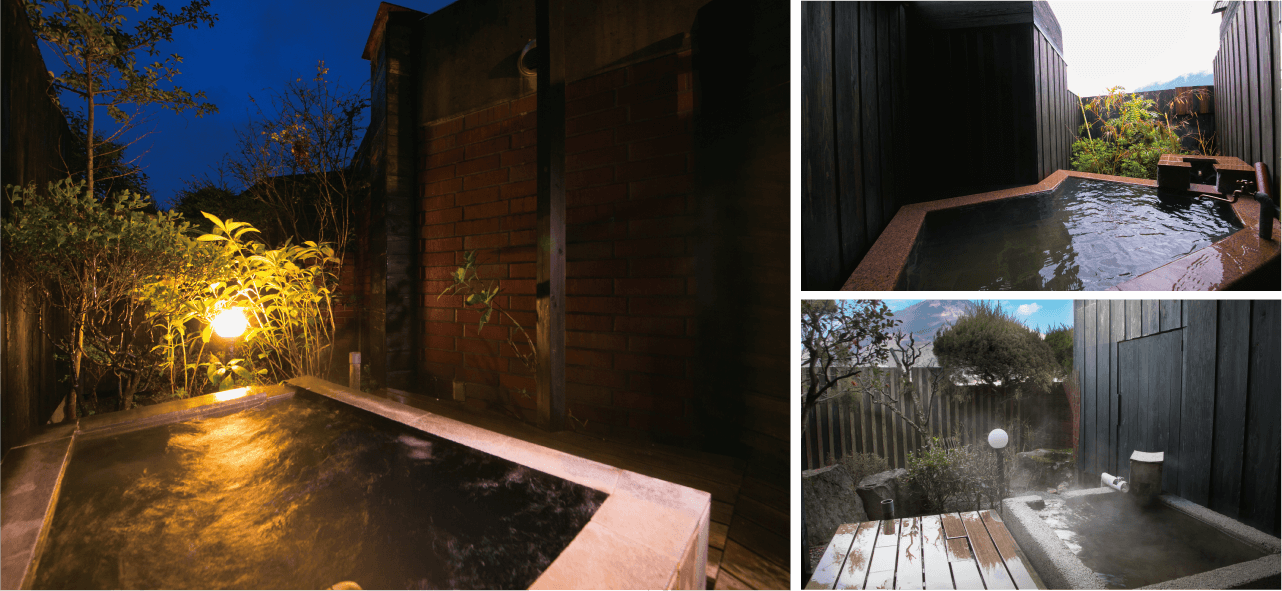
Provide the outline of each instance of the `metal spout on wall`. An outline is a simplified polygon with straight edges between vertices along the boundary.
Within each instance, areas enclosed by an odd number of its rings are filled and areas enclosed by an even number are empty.
[[[1130,473],[1132,489],[1132,497],[1142,507],[1147,507],[1153,504],[1156,498],[1160,495],[1162,486],[1162,468],[1164,460],[1164,452],[1143,452],[1138,450],[1133,452],[1130,461]]]

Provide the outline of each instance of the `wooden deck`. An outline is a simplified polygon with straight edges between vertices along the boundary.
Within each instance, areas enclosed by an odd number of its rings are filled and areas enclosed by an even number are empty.
[[[997,514],[985,511],[958,513],[841,525],[837,530],[806,587],[811,589],[1037,589],[1041,587],[1031,568],[1018,553],[1016,544]]]
[[[374,394],[405,404],[519,439],[610,465],[708,492],[713,496],[707,565],[707,589],[786,589],[790,588],[789,567],[790,505],[787,458],[752,457],[749,461],[678,447],[610,440],[570,431],[547,432],[510,417],[464,409],[452,402],[391,390]]]

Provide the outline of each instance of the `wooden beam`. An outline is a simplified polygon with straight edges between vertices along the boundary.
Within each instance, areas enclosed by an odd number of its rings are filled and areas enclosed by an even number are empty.
[[[565,89],[563,0],[536,0],[536,31],[540,51],[537,78],[537,130],[536,277],[536,332],[538,367],[536,375],[537,421],[540,427],[553,431],[563,429],[567,411],[565,401],[565,169]]]

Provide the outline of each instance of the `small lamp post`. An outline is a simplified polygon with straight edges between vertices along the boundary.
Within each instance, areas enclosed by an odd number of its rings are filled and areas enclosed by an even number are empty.
[[[1005,499],[1006,492],[1006,488],[1004,472],[1003,448],[1007,445],[1009,439],[1007,433],[1003,430],[999,428],[992,430],[988,436],[988,443],[995,451],[998,463],[999,483],[999,496]]]
[[[220,336],[226,338],[233,339],[243,334],[248,326],[248,322],[241,308],[234,307],[223,310],[212,321],[213,330]]]

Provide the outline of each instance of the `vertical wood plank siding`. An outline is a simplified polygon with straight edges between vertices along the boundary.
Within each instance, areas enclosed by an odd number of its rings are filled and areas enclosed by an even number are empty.
[[[836,289],[847,278],[902,204],[904,174],[909,158],[906,100],[908,93],[906,19],[902,3],[880,2],[807,2],[802,4],[802,177],[802,288],[808,290]]]
[[[1220,48],[1214,61],[1214,81],[1216,97],[1216,125],[1220,138],[1221,155],[1235,156],[1249,163],[1264,162],[1269,165],[1274,188],[1279,186],[1279,140],[1278,136],[1279,102],[1279,57],[1278,50],[1279,2],[1232,2],[1223,14],[1220,32]]]
[[[1279,301],[1234,300],[1089,301],[1074,301],[1074,355],[1081,392],[1081,432],[1078,449],[1079,465],[1091,478],[1105,471],[1129,477],[1129,457],[1133,451],[1165,451],[1163,489],[1275,535],[1279,534],[1279,449],[1282,445],[1277,418],[1280,403],[1279,364],[1282,354],[1279,332]]]
[[[1057,49],[1059,27],[1046,3],[996,3],[983,15],[946,4],[887,2],[804,2],[802,8],[802,290],[836,290],[859,263],[901,206],[911,203],[1036,183],[1058,169],[1068,168],[1070,145],[1075,132],[1076,101],[1066,87],[1066,64]],[[962,144],[940,142],[944,129],[961,129]],[[945,118],[918,115],[938,112],[943,87],[949,108]],[[912,163],[930,162],[929,174],[919,174]]]

